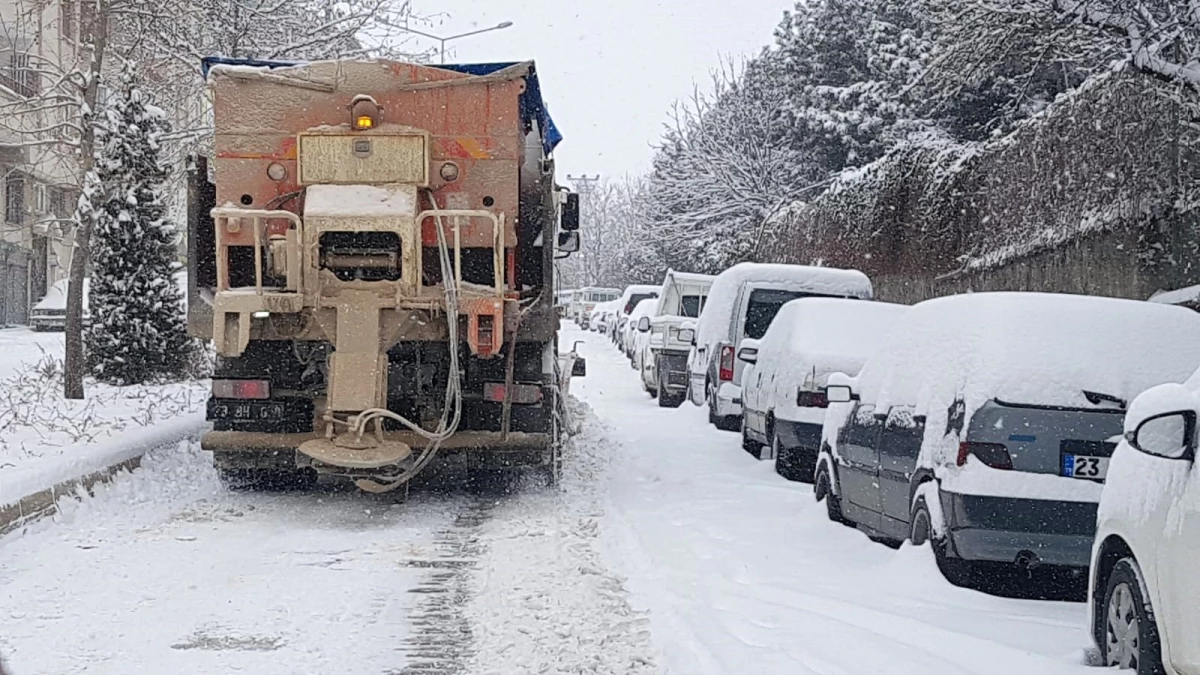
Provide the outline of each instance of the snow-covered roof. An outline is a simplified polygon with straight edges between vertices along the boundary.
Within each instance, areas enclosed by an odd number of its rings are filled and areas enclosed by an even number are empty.
[[[802,389],[812,391],[824,387],[832,373],[856,375],[866,361],[884,343],[892,328],[910,307],[905,305],[836,298],[807,298],[788,302],[782,307],[759,343],[757,370],[762,373],[765,390],[772,402],[772,407],[781,419],[797,420],[796,391]]]
[[[863,369],[859,379],[860,395],[883,406],[911,403],[930,408],[915,413],[945,413],[946,397],[964,396],[969,410],[994,397],[1009,402],[1092,408],[1083,390],[1107,394],[1128,401],[1146,388],[1167,381],[1184,381],[1200,364],[1200,315],[1184,309],[1139,301],[1063,294],[1023,293],[973,293],[929,300],[915,305],[900,322],[888,344]]]
[[[630,323],[634,323],[642,317],[651,314],[656,306],[657,302],[657,298],[648,298],[639,301],[630,314]]]
[[[1200,304],[1200,285],[1194,285],[1170,291],[1161,291],[1152,295],[1149,299],[1150,302],[1174,305],[1183,305]]]
[[[868,299],[872,298],[873,290],[869,278],[860,271],[833,268],[778,264],[741,263],[724,271],[714,279],[704,308],[697,324],[697,345],[707,345],[723,338],[726,332],[743,284],[760,283],[820,295]]]
[[[669,283],[672,278],[681,283],[700,283],[711,282],[716,278],[715,275],[709,275],[671,270],[668,270],[664,281],[664,285]]]
[[[402,184],[380,186],[370,185],[336,185],[314,184],[307,187],[305,199],[305,216],[344,217],[402,217],[415,218],[417,211],[416,185]]]

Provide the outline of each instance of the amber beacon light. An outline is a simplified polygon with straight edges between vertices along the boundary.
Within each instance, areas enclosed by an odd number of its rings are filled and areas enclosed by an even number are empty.
[[[355,130],[368,130],[378,126],[380,115],[380,109],[377,103],[371,96],[363,95],[358,95],[353,100],[351,106],[351,111],[352,125]]]

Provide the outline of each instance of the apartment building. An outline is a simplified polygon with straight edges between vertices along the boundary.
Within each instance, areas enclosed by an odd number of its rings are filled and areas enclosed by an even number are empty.
[[[78,136],[70,123],[78,119],[78,108],[55,94],[54,86],[81,58],[79,40],[81,3],[76,0],[0,0],[0,200],[4,206],[0,228],[0,326],[27,323],[30,307],[45,294],[49,285],[66,276],[69,265],[71,228],[69,223],[78,194],[78,155],[72,143]]]

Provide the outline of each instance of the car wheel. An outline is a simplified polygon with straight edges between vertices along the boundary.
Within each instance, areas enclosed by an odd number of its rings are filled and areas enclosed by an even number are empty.
[[[750,438],[747,432],[744,416],[743,421],[740,426],[740,430],[742,441],[742,448],[756,459],[760,459],[762,447],[760,443]]]
[[[773,437],[773,454],[775,458],[775,469],[777,474],[790,481],[813,483],[813,467],[802,462],[801,458],[797,457],[795,449],[789,448],[782,443],[777,433]]]
[[[818,501],[824,500],[826,506],[827,516],[830,521],[853,527],[854,523],[843,515],[840,506],[840,498],[833,493],[832,486],[832,480],[827,468],[823,466],[818,473],[815,480],[814,495]]]
[[[1104,599],[1103,618],[1104,631],[1100,646],[1104,666],[1134,671],[1139,675],[1160,675],[1164,672],[1159,635],[1152,607],[1142,592],[1141,570],[1134,558],[1123,558],[1117,562],[1110,575]]]
[[[933,550],[937,566],[943,577],[953,585],[963,587],[973,587],[978,577],[976,564],[972,561],[950,557],[945,537],[938,537],[935,533],[932,517],[924,496],[916,498],[910,518],[910,532],[909,539],[914,546],[921,546],[928,542]]]

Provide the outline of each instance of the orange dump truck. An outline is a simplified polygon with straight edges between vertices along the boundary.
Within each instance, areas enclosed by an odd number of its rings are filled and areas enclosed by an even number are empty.
[[[215,121],[214,155],[194,158],[189,189],[189,327],[193,334],[211,340],[219,357],[207,410],[213,428],[201,441],[224,476],[241,481],[290,484],[325,474],[350,478],[367,491],[385,491],[404,485],[438,456],[460,456],[471,470],[541,465],[556,480],[562,436],[564,367],[581,370],[582,361],[559,359],[554,292],[554,260],[578,248],[578,198],[555,183],[552,151],[560,138],[545,108],[533,63],[432,66],[381,60],[337,60],[303,64],[209,59],[205,61]]]

